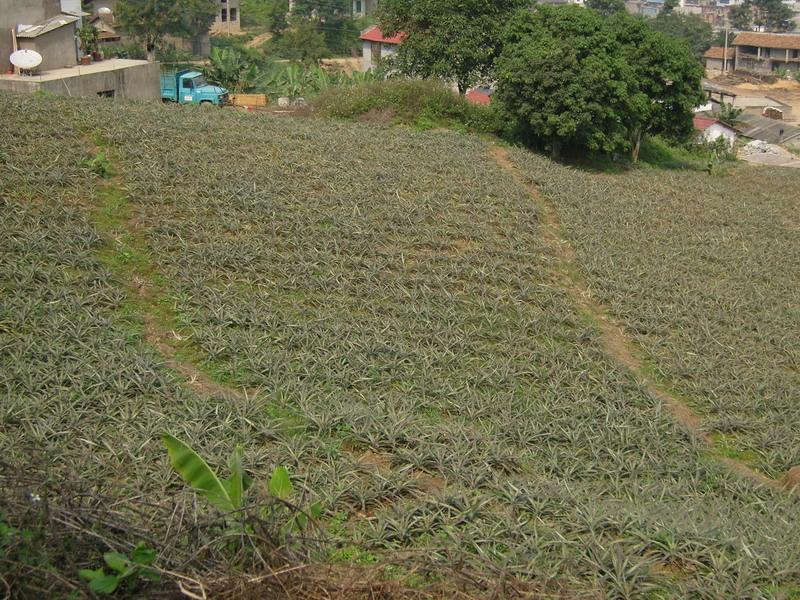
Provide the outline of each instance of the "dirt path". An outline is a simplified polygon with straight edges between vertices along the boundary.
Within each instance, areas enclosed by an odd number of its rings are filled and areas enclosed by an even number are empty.
[[[250,40],[243,45],[248,48],[258,48],[268,40],[272,39],[273,35],[271,32],[267,32],[256,36]]]
[[[577,275],[578,265],[575,252],[570,242],[565,238],[554,203],[540,193],[536,186],[527,182],[505,148],[495,145],[490,150],[491,156],[501,169],[510,174],[520,185],[524,186],[540,213],[540,225],[544,239],[553,250],[556,260],[557,278],[562,288],[571,295],[582,312],[594,322],[599,331],[601,346],[605,353],[627,369],[650,395],[658,400],[667,408],[678,423],[695,436],[701,439],[713,450],[715,446],[714,440],[704,431],[702,418],[670,391],[647,377],[644,363],[636,346],[619,323],[614,320],[608,307],[593,298],[586,283]],[[726,465],[733,471],[758,484],[774,488],[782,488],[792,483],[790,473],[780,482],[754,470],[743,462],[715,453],[715,458]]]
[[[160,352],[167,366],[185,378],[184,384],[201,397],[217,396],[233,400],[239,400],[254,396],[258,391],[237,388],[219,383],[206,373],[193,361],[184,357],[200,354],[188,338],[180,333],[176,317],[168,301],[166,292],[159,283],[159,274],[150,257],[149,250],[140,227],[130,209],[123,178],[119,173],[113,159],[113,150],[100,140],[87,138],[85,140],[93,156],[107,156],[111,172],[111,177],[99,179],[97,190],[97,202],[91,209],[90,219],[96,229],[106,240],[105,247],[100,254],[100,259],[125,285],[129,305],[143,321],[143,334],[146,341]]]

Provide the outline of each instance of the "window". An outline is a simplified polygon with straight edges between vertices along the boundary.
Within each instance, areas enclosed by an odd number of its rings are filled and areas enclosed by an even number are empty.
[[[358,15],[362,14],[362,0],[355,0],[354,5],[354,13]]]
[[[114,98],[115,96],[115,90],[111,89],[113,90],[104,90],[97,93],[98,97],[105,98]]]
[[[222,8],[221,11],[221,17],[220,17],[222,22],[227,22],[228,18],[228,12],[226,8]]]
[[[237,22],[237,9],[235,8],[230,8],[230,20],[235,22],[236,20]]]
[[[193,87],[193,80],[191,79],[184,79],[183,82],[183,87],[186,89],[192,89]]]

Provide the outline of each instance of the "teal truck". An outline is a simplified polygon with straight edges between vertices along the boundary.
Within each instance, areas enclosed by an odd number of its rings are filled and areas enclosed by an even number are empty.
[[[182,70],[161,75],[161,91],[162,101],[169,102],[176,102],[182,104],[197,104],[222,106],[228,102],[228,91],[224,88],[208,84],[200,72],[189,70]]]

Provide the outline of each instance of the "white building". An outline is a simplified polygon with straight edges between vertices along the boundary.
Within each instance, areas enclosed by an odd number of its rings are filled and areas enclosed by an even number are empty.
[[[385,37],[378,26],[373,26],[363,32],[360,36],[362,43],[362,62],[363,70],[367,71],[379,65],[382,60],[397,53],[399,47],[405,36],[401,33],[391,37]]]
[[[695,115],[693,118],[693,124],[698,133],[698,138],[706,142],[713,142],[720,138],[724,138],[726,140],[728,147],[733,148],[736,140],[736,131],[731,127],[712,117],[701,115]]]

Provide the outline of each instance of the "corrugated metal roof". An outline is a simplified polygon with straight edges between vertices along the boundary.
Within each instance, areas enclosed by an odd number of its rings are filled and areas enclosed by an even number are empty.
[[[737,34],[732,44],[734,46],[750,46],[766,48],[787,49],[800,49],[800,35],[794,34],[763,33],[755,32],[742,32]]]
[[[800,128],[789,124],[783,121],[746,113],[743,113],[737,117],[736,128],[743,136],[768,142],[768,143],[777,144],[800,137]]]
[[[72,15],[61,14],[34,25],[18,25],[16,34],[18,38],[35,38],[64,26],[77,22],[80,18]]]

